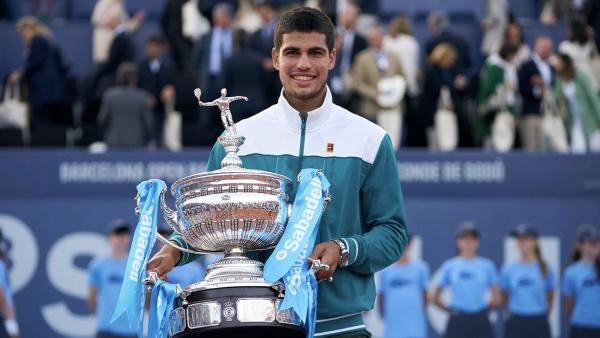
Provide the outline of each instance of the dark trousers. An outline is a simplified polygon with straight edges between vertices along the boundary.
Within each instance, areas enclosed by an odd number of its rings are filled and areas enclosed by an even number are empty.
[[[551,336],[549,322],[546,314],[541,315],[525,316],[511,314],[505,324],[505,338],[529,338],[533,337],[538,338],[550,338]]]
[[[570,329],[570,338],[596,338],[600,337],[600,328],[589,328],[577,326],[572,325]]]
[[[472,313],[452,312],[449,319],[444,337],[445,338],[494,338],[491,325],[489,321],[487,310],[476,313]]]

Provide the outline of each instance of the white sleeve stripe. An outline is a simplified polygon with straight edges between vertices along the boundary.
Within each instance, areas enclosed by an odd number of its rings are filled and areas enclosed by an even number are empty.
[[[359,248],[358,243],[354,238],[350,237],[350,238],[355,244],[356,249],[355,252],[355,257],[353,261],[353,263],[356,262],[356,261],[358,257],[358,252]]]

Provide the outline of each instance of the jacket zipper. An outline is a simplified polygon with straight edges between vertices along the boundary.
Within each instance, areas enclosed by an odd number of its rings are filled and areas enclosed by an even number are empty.
[[[300,112],[301,124],[300,144],[299,153],[299,159],[298,163],[297,174],[299,174],[302,169],[303,163],[304,149],[305,141],[305,137],[307,118],[307,113],[303,112],[301,114]]]

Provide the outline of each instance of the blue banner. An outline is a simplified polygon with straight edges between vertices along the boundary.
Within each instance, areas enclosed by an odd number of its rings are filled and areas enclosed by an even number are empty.
[[[170,184],[178,178],[205,170],[208,150],[192,150],[179,153],[135,151],[110,152],[105,154],[91,154],[81,151],[0,151],[0,227],[5,237],[10,275],[22,337],[66,338],[71,337],[92,338],[95,333],[94,316],[87,307],[87,266],[93,257],[107,255],[106,228],[113,219],[124,218],[135,224],[134,200],[136,184],[150,178],[159,178]],[[499,268],[508,253],[504,243],[515,224],[529,222],[537,225],[543,237],[556,238],[556,260],[561,273],[569,263],[576,229],[581,223],[598,223],[600,214],[600,155],[574,156],[550,154],[524,154],[464,153],[438,154],[426,152],[399,152],[398,160],[410,230],[420,236],[423,256],[434,272],[445,259],[455,254],[454,232],[457,224],[466,220],[475,222],[481,228],[481,255],[491,258]],[[566,317],[561,309],[560,332],[566,336]],[[439,337],[437,329],[433,328],[430,337]],[[430,324],[437,320],[430,316]]]

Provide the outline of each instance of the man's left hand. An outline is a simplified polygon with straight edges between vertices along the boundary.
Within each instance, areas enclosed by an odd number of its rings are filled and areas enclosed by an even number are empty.
[[[315,260],[320,259],[321,264],[325,264],[329,265],[329,270],[320,270],[316,273],[316,277],[318,281],[325,280],[329,280],[330,277],[332,277],[339,263],[340,258],[341,254],[341,249],[335,242],[329,241],[322,243],[318,244],[314,249],[312,255],[308,257],[309,264]]]

